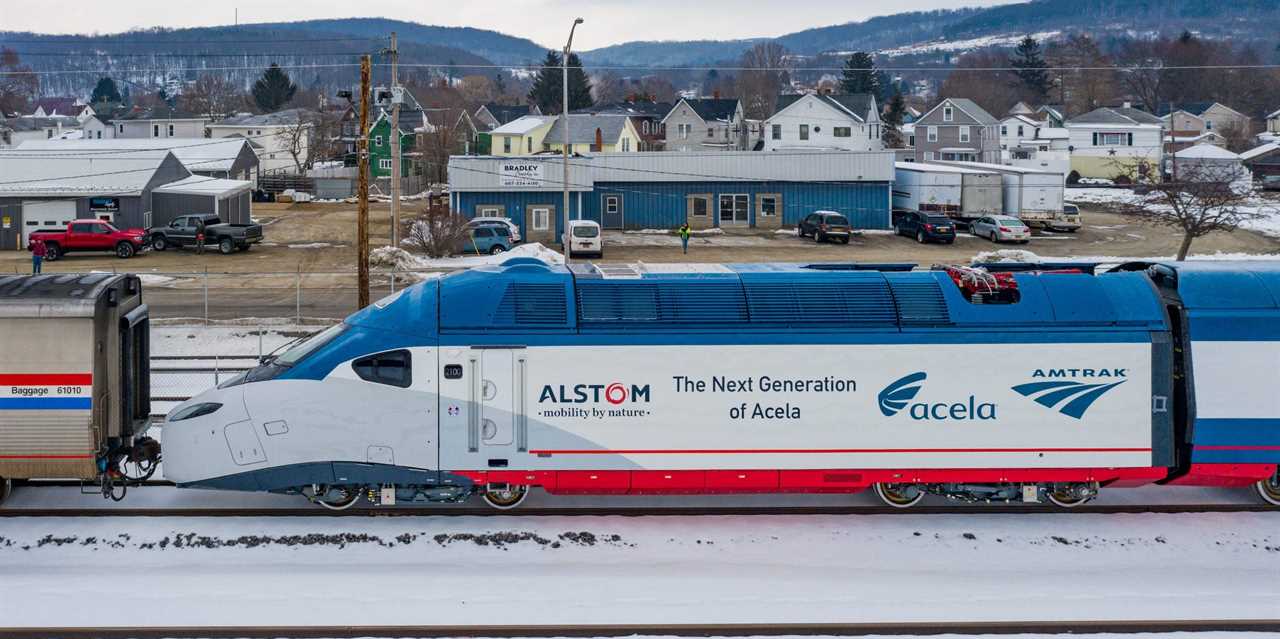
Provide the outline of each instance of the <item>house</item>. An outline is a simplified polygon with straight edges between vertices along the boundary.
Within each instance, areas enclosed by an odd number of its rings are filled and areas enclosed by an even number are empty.
[[[687,222],[693,228],[755,228],[774,229],[792,225],[816,210],[841,211],[857,229],[891,229],[890,201],[894,170],[892,151],[803,153],[785,154],[717,150],[678,153],[601,153],[572,158],[569,168],[570,209],[568,217],[598,221],[606,229],[673,229]],[[562,161],[557,156],[525,157],[513,162],[510,158],[458,156],[449,159],[449,189],[451,209],[469,217],[508,217],[516,221],[528,241],[556,241],[563,224]]]
[[[72,97],[45,97],[34,99],[33,104],[34,108],[30,116],[41,118],[60,116],[73,117],[80,119],[93,115],[93,109],[76,98]]]
[[[1038,126],[1032,131],[1030,136],[1019,139],[1008,148],[1002,150],[1002,163],[1009,166],[1040,170],[1060,174],[1065,178],[1071,170],[1070,134],[1065,128]]]
[[[558,116],[529,115],[524,116],[491,131],[491,155],[500,156],[532,155],[543,150],[543,139]]]
[[[1280,135],[1280,110],[1276,110],[1266,116],[1266,125],[1265,129],[1267,133],[1278,135]]]
[[[398,123],[400,142],[400,173],[402,177],[422,174],[420,155],[416,150],[418,132],[426,128],[427,120],[425,112],[420,109],[407,110],[402,107],[399,114]],[[370,175],[371,179],[391,178],[393,171],[391,112],[387,110],[380,113],[370,127],[368,152],[370,161]]]
[[[1219,102],[1172,103],[1163,104],[1156,113],[1166,124],[1166,129],[1176,135],[1199,134],[1211,131],[1217,132],[1225,137],[1230,137],[1233,132],[1246,135],[1252,133],[1252,121],[1250,117],[1220,103]]]
[[[812,94],[779,96],[775,113],[764,121],[763,151],[773,151],[807,149],[820,150],[871,151],[883,149],[879,109],[873,96],[869,94]]]
[[[76,118],[68,116],[40,117],[23,116],[0,121],[0,147],[16,147],[27,141],[47,140],[61,137],[68,132],[79,130],[81,125]]]
[[[1121,107],[1102,107],[1073,118],[1066,123],[1071,151],[1071,170],[1068,180],[1074,182],[1073,177],[1131,180],[1139,176],[1157,180],[1158,175],[1153,174],[1163,163],[1163,123],[1158,117],[1131,107],[1127,103]]]
[[[1191,176],[1199,180],[1235,182],[1245,179],[1250,175],[1243,165],[1241,156],[1222,147],[1209,144],[1201,144],[1190,147],[1169,155],[1165,170],[1167,175],[1174,181]]]
[[[267,173],[285,172],[290,173],[299,172],[299,164],[305,167],[309,163],[314,125],[307,110],[294,108],[261,115],[251,115],[245,114],[231,117],[207,126],[211,138],[242,137],[256,144],[260,171]],[[295,150],[298,156],[296,162],[294,156]]]
[[[1056,128],[1064,128],[1066,120],[1064,116],[1065,110],[1061,105],[1042,105],[1036,109],[1033,115],[1034,119],[1047,122],[1049,127]]]
[[[665,150],[685,152],[715,150],[748,150],[751,133],[750,124],[746,120],[741,102],[735,98],[682,98],[660,122],[665,129]]]
[[[637,100],[597,106],[573,112],[577,114],[616,115],[631,117],[633,125],[640,135],[640,151],[665,151],[666,136],[665,127],[662,122],[665,116],[672,110],[671,103]]]
[[[591,115],[570,113],[568,117],[568,124],[570,153],[617,153],[640,152],[641,137],[630,116],[616,115]],[[543,151],[563,152],[564,117],[556,117],[552,125],[543,138]]]
[[[971,100],[964,98],[946,98],[922,115],[915,123],[915,161],[974,161],[999,164],[1000,158],[999,121],[993,116]]]
[[[1239,154],[1245,167],[1250,170],[1255,180],[1259,180],[1267,176],[1280,175],[1280,142],[1269,142]]]
[[[247,223],[251,215],[251,184],[245,181],[217,179],[193,175],[171,151],[157,148],[143,148],[78,155],[50,160],[46,149],[13,149],[0,154],[0,172],[5,178],[0,187],[0,217],[7,222],[0,226],[0,248],[20,250],[26,246],[29,233],[35,230],[64,227],[75,219],[106,219],[121,228],[145,228],[166,223],[179,215],[200,213],[215,214],[227,222]]]
[[[1012,111],[1000,121],[999,137],[1002,156],[1008,157],[1008,150],[1018,146],[1023,140],[1035,138],[1037,130],[1046,124],[1036,120],[1028,114],[1014,114]]]
[[[198,138],[128,139],[104,139],[50,140],[25,142],[18,148],[23,151],[40,150],[62,154],[82,154],[90,157],[103,153],[129,153],[153,150],[168,150],[194,175],[214,178],[255,181],[259,167],[259,159],[249,140],[239,137],[221,139]]]
[[[206,126],[211,122],[208,117],[179,110],[165,105],[145,109],[135,108],[115,118],[111,123],[116,126],[116,138],[197,138],[206,136]]]
[[[419,133],[421,137],[427,137],[436,134],[446,134],[451,137],[450,155],[455,154],[469,155],[477,153],[476,143],[479,131],[474,119],[466,109],[454,107],[424,108],[426,124]],[[420,143],[419,148],[423,148]]]
[[[474,115],[473,121],[478,130],[485,131],[490,131],[526,115],[541,115],[540,109],[535,105],[505,105],[494,102],[484,104],[477,109]]]
[[[95,114],[88,117],[82,121],[82,128],[83,132],[82,139],[94,139],[98,140],[107,139],[114,139],[116,136],[116,129],[111,122],[101,115]]]

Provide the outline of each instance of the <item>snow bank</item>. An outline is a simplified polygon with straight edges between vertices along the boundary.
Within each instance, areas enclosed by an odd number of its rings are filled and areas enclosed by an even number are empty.
[[[1079,255],[1062,257],[1042,256],[1024,249],[1001,249],[997,250],[979,252],[971,259],[971,263],[1026,263],[1059,262],[1100,263],[1114,264],[1139,261],[1164,261],[1171,262],[1175,260],[1175,256],[1083,256]],[[1217,252],[1210,254],[1193,254],[1188,256],[1188,261],[1280,261],[1280,254],[1260,254],[1229,252]]]
[[[134,273],[144,285],[151,286],[164,285],[174,282],[177,278],[168,276],[148,273]],[[92,270],[91,273],[109,273],[108,271]]]
[[[634,229],[622,231],[624,234],[641,235],[677,235],[677,230],[669,229]],[[707,229],[690,229],[690,235],[695,236],[703,236],[724,235],[725,231],[720,228],[711,228]]]
[[[1241,227],[1247,230],[1251,230],[1280,238],[1280,200],[1269,198],[1262,191],[1252,190],[1249,196],[1242,204],[1241,208],[1247,211],[1262,214],[1259,219],[1247,221]],[[1117,206],[1136,203],[1145,198],[1126,188],[1077,188],[1067,190],[1065,196],[1066,202],[1078,204],[1095,204],[1103,206]]]
[[[528,243],[519,245],[508,251],[493,255],[470,255],[441,258],[436,259],[415,255],[397,247],[386,246],[375,249],[370,253],[371,264],[383,268],[393,268],[397,270],[432,269],[461,269],[500,264],[517,257],[533,257],[549,264],[563,264],[564,260],[563,255],[538,243]]]

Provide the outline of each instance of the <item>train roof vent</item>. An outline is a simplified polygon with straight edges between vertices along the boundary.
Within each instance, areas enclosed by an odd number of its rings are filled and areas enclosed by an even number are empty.
[[[638,279],[643,276],[633,265],[627,264],[606,264],[608,265],[594,264],[595,268],[602,278],[607,279]]]
[[[745,324],[747,320],[746,300],[738,280],[665,282],[640,279],[623,281],[595,280],[579,280],[577,288],[578,308],[580,325],[586,328],[593,326],[609,328],[629,325],[651,329],[663,325],[686,328],[711,328]]]
[[[794,280],[772,282],[756,281],[744,283],[752,322],[785,324],[819,328],[825,326],[895,326],[897,321],[893,299],[883,279],[860,278],[847,280],[827,280],[816,282],[798,282]]]
[[[493,323],[497,326],[565,326],[567,319],[567,308],[565,287],[558,283],[517,283],[509,283],[494,313]]]
[[[936,279],[908,276],[902,277],[886,276],[895,303],[900,326],[909,327],[949,325],[952,321],[940,286]]]

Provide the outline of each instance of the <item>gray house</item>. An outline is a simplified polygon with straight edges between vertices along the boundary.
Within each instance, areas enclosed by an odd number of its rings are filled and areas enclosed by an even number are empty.
[[[749,130],[740,101],[736,99],[708,98],[685,98],[678,102],[660,123],[666,128],[665,147],[666,151],[678,151],[747,150],[749,141]]]
[[[962,98],[946,98],[919,118],[915,124],[915,158],[918,163],[938,160],[949,161],[972,161],[996,164],[1000,163],[999,121],[971,100]]]

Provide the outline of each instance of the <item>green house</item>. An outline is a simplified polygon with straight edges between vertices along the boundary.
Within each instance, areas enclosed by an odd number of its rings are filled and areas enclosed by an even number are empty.
[[[371,127],[369,137],[370,178],[374,179],[381,178],[388,178],[392,175],[391,130],[390,113],[383,111]],[[401,110],[399,124],[401,140],[401,176],[420,175],[422,171],[419,162],[420,155],[416,151],[417,138],[415,130],[424,127],[424,113],[420,110]]]

